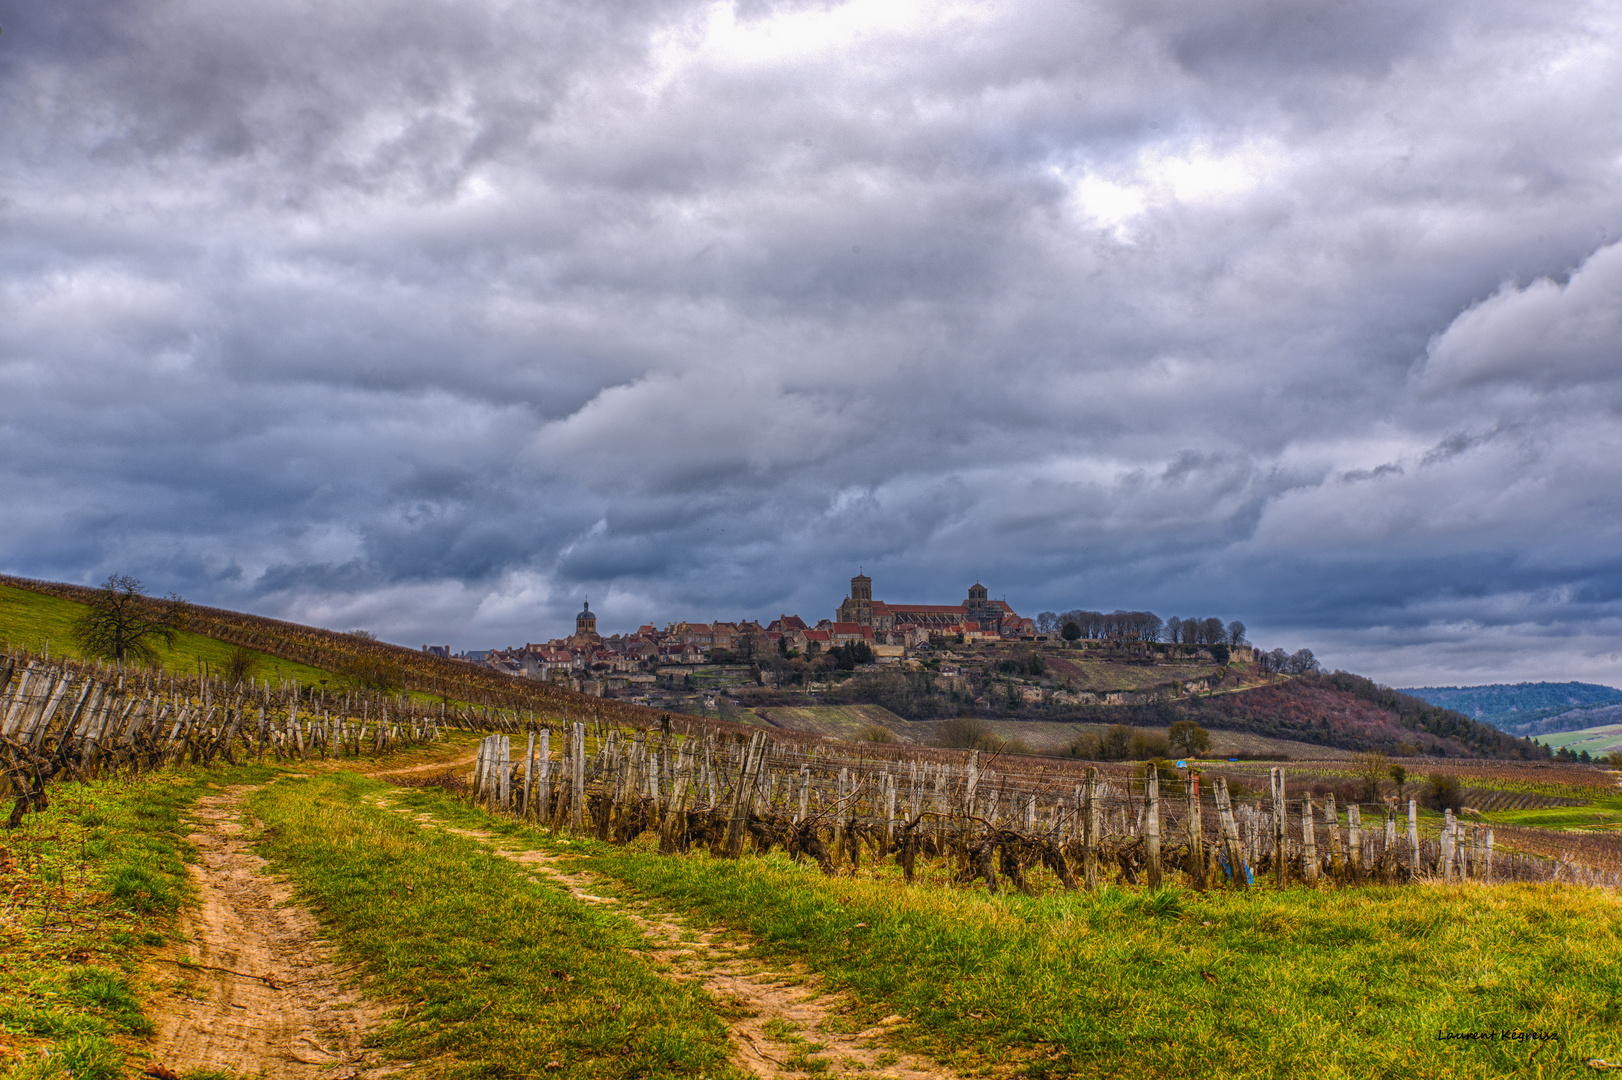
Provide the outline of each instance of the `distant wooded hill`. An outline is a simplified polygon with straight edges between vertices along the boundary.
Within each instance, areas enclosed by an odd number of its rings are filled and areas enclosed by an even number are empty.
[[[1528,736],[1576,730],[1616,721],[1614,712],[1593,712],[1622,704],[1622,690],[1608,686],[1573,681],[1562,683],[1547,682],[1410,688],[1399,691],[1461,713],[1515,735]]]

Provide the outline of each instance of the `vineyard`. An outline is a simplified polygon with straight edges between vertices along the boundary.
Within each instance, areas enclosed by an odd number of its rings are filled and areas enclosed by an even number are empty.
[[[1400,883],[1426,879],[1549,880],[1579,864],[1611,883],[1616,862],[1610,840],[1519,842],[1517,854],[1495,852],[1493,828],[1454,820],[1422,827],[1415,802],[1337,807],[1335,795],[1292,794],[1284,769],[1270,769],[1267,799],[1248,801],[1232,796],[1225,777],[1171,771],[895,745],[851,744],[639,710],[632,725],[593,702],[590,721],[568,716],[579,700],[549,714],[428,702],[406,692],[328,691],[291,681],[226,683],[218,678],[42,661],[24,656],[0,660],[0,740],[13,828],[27,810],[45,805],[50,783],[124,769],[137,773],[175,762],[353,758],[438,739],[444,725],[488,733],[472,781],[472,795],[500,810],[621,844],[654,832],[667,853],[703,848],[729,857],[781,848],[831,874],[892,858],[909,884],[919,877],[1021,892],[1108,884],[1250,888],[1259,874],[1314,884]],[[1480,809],[1577,802],[1541,794],[1487,791]],[[513,737],[528,737],[520,757],[512,757]],[[449,773],[436,782],[455,788],[466,781]],[[1559,865],[1529,855],[1559,856]]]
[[[14,656],[0,657],[0,762],[6,770],[0,794],[16,800],[5,827],[16,828],[25,813],[47,806],[51,784],[121,772],[137,774],[182,761],[207,766],[218,758],[235,765],[239,754],[246,760],[356,758],[438,738],[444,710],[437,717],[408,698],[350,692],[333,696],[301,689],[296,683],[230,685],[209,676],[178,678],[151,670],[129,672],[62,661],[50,663]]]
[[[1452,963],[1458,980],[1484,963],[1482,949],[1536,973],[1516,1001],[1515,1023],[1542,1023],[1545,962],[1567,962],[1573,928],[1604,914],[1608,894],[1532,883],[1613,886],[1622,872],[1622,840],[1422,815],[1412,802],[1354,802],[1319,792],[1341,770],[1333,765],[1201,772],[896,744],[865,744],[670,714],[635,714],[635,724],[573,697],[555,710],[433,700],[404,690],[333,690],[292,680],[0,657],[0,794],[12,798],[0,933],[49,961],[39,975],[15,968],[0,987],[20,1001],[59,1003],[8,1009],[0,992],[0,1058],[19,1052],[16,1032],[57,1038],[48,1049],[72,1076],[118,1077],[113,1020],[75,1013],[55,996],[70,981],[157,963],[179,972],[151,984],[153,1075],[366,1075],[365,1011],[335,969],[309,959],[324,935],[353,947],[407,1020],[383,1031],[429,1057],[452,1040],[469,1069],[444,1075],[734,1076],[718,1066],[737,1059],[758,1075],[881,1075],[898,1058],[872,1035],[916,1010],[897,1048],[950,1056],[973,1071],[1007,1039],[1019,1061],[1057,1061],[1072,1076],[1096,1061],[1102,1045],[1125,1076],[1143,1051],[1113,1043],[1119,1016],[1173,1076],[1204,1074],[1155,1034],[1186,1014],[1211,1017],[1199,1038],[1224,1048],[1236,1076],[1273,1075],[1281,1058],[1310,1075],[1321,1041],[1290,1045],[1275,1020],[1233,1002],[1278,1001],[1324,1016],[1342,1007],[1322,990],[1373,966],[1397,974],[1399,984]],[[132,859],[168,844],[169,877],[147,867],[118,879],[167,898],[178,920],[172,956],[159,918],[86,878],[83,851],[127,849]],[[738,959],[738,941],[776,942],[813,971],[845,972],[846,999],[821,998],[817,1032],[799,1034],[807,989],[798,974],[775,990],[759,964]],[[1381,1033],[1364,1044],[1396,1076],[1436,1023],[1395,998],[1379,1004]],[[685,945],[678,919],[689,916],[726,925],[706,934],[726,946],[691,970],[718,1005],[658,973]],[[1109,987],[1132,984],[1149,962],[1176,1008],[1128,1011]],[[1537,939],[1483,940],[1477,919],[1517,929],[1525,911],[1555,911],[1560,929]],[[657,918],[614,897],[583,865],[614,876],[672,909]],[[253,849],[280,860],[271,869],[290,876],[314,907],[287,906]],[[600,905],[663,929],[653,952],[634,928],[606,931]],[[335,1015],[351,1009],[349,1050],[313,1057]],[[67,1024],[103,1023],[103,1034],[74,1043]],[[151,822],[121,807],[128,798],[163,807]],[[1448,1015],[1469,1018],[1481,999],[1462,992]],[[1513,801],[1572,797],[1472,789]],[[1431,1075],[1476,1075],[1474,1057]],[[1424,954],[1404,952],[1408,936],[1440,943]],[[76,881],[84,914],[61,916]],[[866,1020],[840,1028],[842,1009],[858,1006]],[[903,1076],[952,1075],[915,1061]],[[472,1071],[474,1061],[503,1063],[495,1073]]]
[[[567,713],[580,710],[584,700],[593,700],[592,714],[612,723],[643,726],[658,720],[659,713],[636,705],[610,700],[591,699],[545,682],[505,675],[487,668],[358,636],[233,611],[187,604],[185,629],[224,642],[315,669],[340,674],[380,695],[406,695],[448,703],[461,702],[490,711]],[[99,591],[87,587],[0,575],[0,584],[80,603],[90,603]]]
[[[726,858],[781,849],[832,876],[892,860],[907,885],[920,881],[1025,893],[1122,885],[1251,888],[1259,875],[1314,885],[1398,884],[1422,880],[1541,881],[1575,878],[1576,863],[1496,850],[1493,827],[1467,824],[1448,813],[1439,825],[1421,825],[1416,805],[1346,806],[1344,820],[1333,799],[1288,798],[1285,769],[1271,769],[1268,800],[1237,802],[1219,775],[1203,790],[1200,776],[1057,762],[905,748],[780,743],[765,731],[743,738],[694,729],[624,732],[577,723],[566,727],[538,726],[515,757],[508,734],[485,739],[471,779],[449,772],[419,781],[459,791],[496,811],[622,845],[653,834],[667,855],[701,849]],[[1583,866],[1583,881],[1614,885],[1614,872],[1598,863]]]

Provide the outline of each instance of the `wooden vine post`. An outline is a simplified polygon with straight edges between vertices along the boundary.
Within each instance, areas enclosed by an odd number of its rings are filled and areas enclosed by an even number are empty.
[[[1408,803],[1408,836],[1410,847],[1410,870],[1416,878],[1420,872],[1420,855],[1417,819],[1417,802],[1411,798]]]
[[[1188,869],[1196,889],[1203,892],[1207,886],[1199,790],[1200,777],[1198,773],[1190,769],[1186,785],[1188,852]]]
[[[1099,804],[1099,770],[1095,767],[1089,767],[1086,772],[1083,800],[1083,863],[1085,888],[1090,892],[1096,891],[1098,886],[1100,833],[1101,829],[1101,808]]]
[[[1354,803],[1348,807],[1348,848],[1349,852],[1348,867],[1350,879],[1354,881],[1361,880],[1364,871],[1363,862],[1363,845],[1360,812],[1360,807]]]
[[[1226,851],[1230,880],[1241,888],[1248,889],[1250,884],[1250,874],[1244,858],[1243,847],[1233,814],[1225,778],[1217,777],[1214,782],[1214,793],[1222,841]]]
[[[1344,880],[1345,859],[1342,844],[1342,836],[1339,823],[1339,812],[1333,792],[1327,794],[1324,812],[1327,832],[1325,841],[1329,851],[1332,878],[1337,884]]]
[[[536,770],[535,753],[536,733],[532,728],[528,733],[528,743],[525,756],[525,773],[522,797],[521,811],[527,818],[530,814],[532,803],[534,781]]]
[[[1158,768],[1151,761],[1146,767],[1145,842],[1146,856],[1147,884],[1150,889],[1159,889],[1162,884],[1159,811]]]
[[[739,776],[728,816],[723,844],[723,854],[729,858],[738,858],[742,853],[747,827],[747,818],[753,803],[755,777],[760,765],[760,758],[764,756],[765,732],[757,732],[751,738],[741,764]]]
[[[1301,808],[1301,821],[1303,834],[1302,849],[1302,874],[1304,882],[1310,887],[1315,887],[1319,876],[1319,865],[1317,857],[1313,803],[1311,797],[1308,795],[1303,797]]]
[[[575,721],[572,731],[570,759],[571,767],[571,783],[569,813],[569,830],[574,833],[580,832],[584,821],[585,787],[585,722]]]
[[[538,735],[536,752],[537,788],[538,804],[531,813],[532,820],[543,822],[549,821],[551,816],[551,789],[550,728],[543,728]]]
[[[1272,797],[1273,851],[1274,875],[1276,887],[1283,888],[1287,883],[1286,853],[1288,837],[1284,769],[1275,767],[1270,769],[1270,781]]]
[[[677,850],[685,822],[688,793],[692,784],[694,761],[690,739],[679,750],[674,781],[660,828],[660,851],[665,854],[672,854]]]

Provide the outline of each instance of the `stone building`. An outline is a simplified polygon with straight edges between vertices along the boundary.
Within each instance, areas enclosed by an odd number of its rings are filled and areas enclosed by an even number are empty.
[[[872,580],[863,573],[852,578],[850,596],[841,603],[834,621],[840,624],[852,623],[870,627],[879,633],[915,628],[938,634],[972,631],[995,634],[1023,632],[1028,621],[1019,617],[1005,601],[989,599],[987,587],[978,582],[970,586],[965,601],[954,605],[898,604],[872,600]]]

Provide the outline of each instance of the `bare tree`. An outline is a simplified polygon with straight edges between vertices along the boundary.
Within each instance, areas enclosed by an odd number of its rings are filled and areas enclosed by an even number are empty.
[[[140,581],[128,575],[111,575],[88,605],[86,612],[74,623],[74,637],[87,653],[120,662],[131,661],[149,663],[158,659],[155,643],[160,642],[172,648],[176,632],[185,624],[186,604],[177,594],[160,601],[149,597]]]
[[[1362,782],[1365,801],[1377,801],[1380,794],[1380,783],[1390,775],[1390,764],[1386,754],[1379,752],[1370,752],[1358,756],[1354,761],[1353,768],[1354,775]]]

